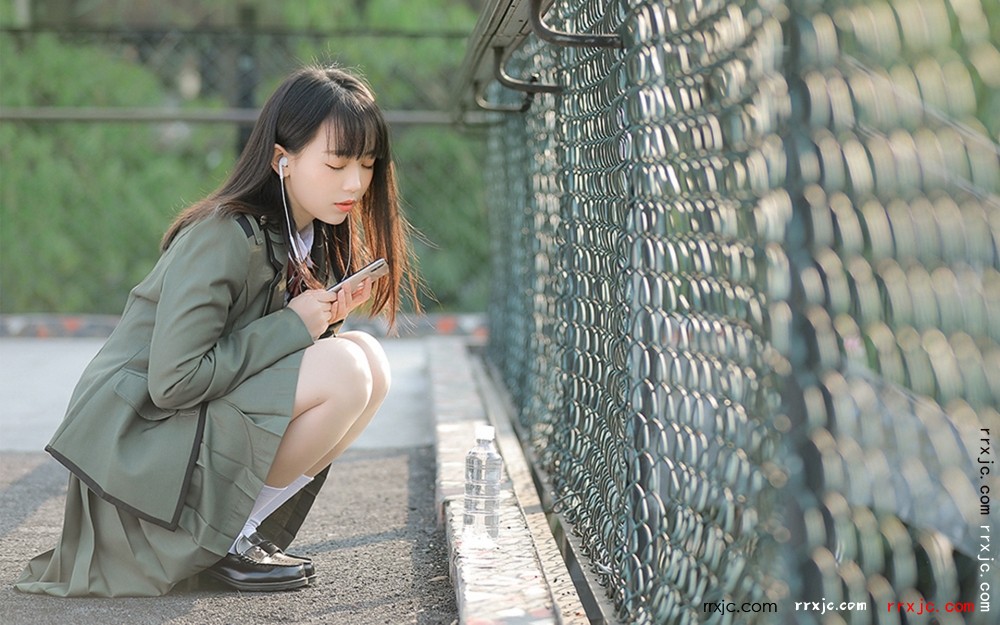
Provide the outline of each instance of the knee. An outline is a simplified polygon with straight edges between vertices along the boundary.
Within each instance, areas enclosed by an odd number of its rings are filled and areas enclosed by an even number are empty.
[[[324,387],[328,390],[327,399],[347,411],[361,412],[371,399],[374,385],[374,376],[365,353],[357,344],[339,339],[328,339],[320,342],[324,348],[323,358],[324,362]]]
[[[388,359],[382,346],[374,337],[367,333],[359,331],[348,331],[337,336],[351,342],[358,346],[364,353],[372,379],[372,395],[384,397],[388,392],[391,385],[391,370]]]

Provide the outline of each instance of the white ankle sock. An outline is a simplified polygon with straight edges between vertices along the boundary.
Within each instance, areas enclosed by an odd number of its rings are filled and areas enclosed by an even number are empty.
[[[265,485],[256,499],[249,518],[230,549],[230,553],[237,553],[236,544],[241,536],[248,536],[255,532],[258,526],[272,513],[304,487],[311,482],[313,478],[303,474],[286,487],[282,488],[269,487]]]
[[[279,494],[262,506],[256,517],[252,512],[250,521],[256,520],[254,530],[265,519],[304,487],[311,482],[313,478],[303,474],[298,477]]]

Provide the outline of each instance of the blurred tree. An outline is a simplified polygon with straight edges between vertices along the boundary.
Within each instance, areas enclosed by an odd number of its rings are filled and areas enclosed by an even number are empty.
[[[119,312],[128,290],[156,260],[158,239],[174,213],[218,185],[234,161],[232,127],[220,125],[0,122],[0,305],[0,312]],[[164,49],[106,45],[93,36],[83,45],[79,37],[11,31],[0,34],[0,106],[55,106],[78,107],[154,106],[225,107],[225,91],[200,83],[205,66],[224,75],[229,59],[220,58],[217,43],[165,62]],[[417,252],[430,293],[423,303],[428,310],[482,310],[485,306],[488,250],[481,177],[483,141],[445,126],[394,128],[395,152],[408,216],[423,236]],[[207,25],[226,28],[236,23],[240,6],[256,6],[259,23],[283,30],[336,31],[471,31],[476,17],[466,2],[433,0],[368,0],[360,12],[355,4],[311,0],[292,3],[179,0],[169,6],[151,1],[0,0],[0,26],[21,28],[50,13],[56,1],[63,3],[63,23],[91,28],[140,25],[162,29]],[[327,39],[312,37],[291,38],[297,62],[335,62],[361,70],[374,87],[384,109],[449,109],[450,79],[464,55],[464,41],[455,37],[381,38],[368,36]],[[262,68],[256,98],[263,99],[295,63],[282,61]]]
[[[214,143],[230,135],[226,128],[205,129],[182,143],[171,142],[171,126],[118,124],[22,124],[0,123],[0,247],[0,305],[3,311],[119,312],[129,288],[145,274],[157,256],[158,241],[171,211],[205,193],[223,173],[220,165],[212,166]],[[0,103],[6,106],[131,106],[162,89],[155,77],[145,70],[90,47],[63,45],[51,34],[17,40],[0,38]]]

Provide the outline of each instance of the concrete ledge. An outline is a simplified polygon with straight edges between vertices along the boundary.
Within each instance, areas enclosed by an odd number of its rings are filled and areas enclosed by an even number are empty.
[[[501,498],[501,531],[494,545],[484,546],[463,540],[464,457],[474,443],[475,424],[490,422],[490,411],[483,406],[490,400],[484,396],[482,367],[468,348],[478,344],[456,337],[432,337],[427,340],[429,374],[432,397],[432,409],[436,422],[437,475],[436,494],[440,520],[446,526],[451,573],[456,593],[460,622],[467,625],[581,623],[587,622],[552,537],[539,529],[540,506],[533,503],[523,481],[527,465],[508,423],[491,423],[497,428],[499,449],[504,458],[504,479]],[[522,495],[527,495],[528,512],[522,504]]]

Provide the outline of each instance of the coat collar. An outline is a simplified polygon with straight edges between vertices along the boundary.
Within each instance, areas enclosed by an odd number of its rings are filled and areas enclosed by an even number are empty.
[[[259,224],[266,245],[269,260],[275,272],[275,278],[271,285],[269,311],[277,310],[284,306],[287,284],[288,258],[288,250],[280,226],[265,217],[261,217]],[[314,244],[312,253],[313,261],[316,267],[326,267],[327,261],[323,246]],[[327,279],[325,270],[316,275],[321,280]],[[320,232],[316,232],[316,237],[321,236]]]
[[[264,217],[260,219],[259,225],[266,249],[268,260],[275,274],[269,286],[267,313],[279,310],[285,306],[285,302],[287,282],[287,249],[280,230]]]

